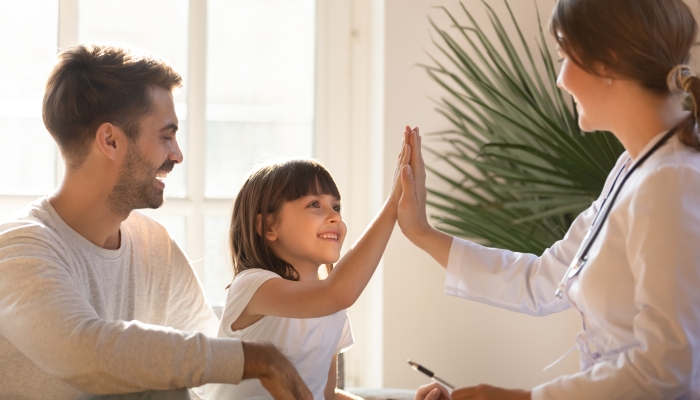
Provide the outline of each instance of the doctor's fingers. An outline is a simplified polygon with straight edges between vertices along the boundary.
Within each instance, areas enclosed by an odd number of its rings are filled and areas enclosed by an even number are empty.
[[[419,194],[424,200],[426,196],[425,187],[426,177],[426,173],[424,161],[422,153],[422,138],[419,132],[419,127],[414,127],[409,135],[409,143],[412,149],[411,159],[410,163],[415,181],[417,194]]]

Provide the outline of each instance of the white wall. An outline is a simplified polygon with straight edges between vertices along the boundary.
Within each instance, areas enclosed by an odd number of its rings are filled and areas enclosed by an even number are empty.
[[[449,382],[459,385],[486,383],[513,387],[530,388],[561,374],[575,372],[578,368],[578,359],[574,354],[545,374],[542,369],[563,354],[574,344],[573,337],[579,329],[579,317],[572,311],[549,317],[536,318],[505,311],[444,295],[444,270],[428,256],[410,244],[397,229],[385,253],[384,264],[383,383],[385,387],[413,388],[426,382],[426,378],[411,370],[405,362],[408,357],[436,371]],[[385,0],[385,84],[384,121],[385,177],[389,177],[394,167],[395,155],[400,146],[402,127],[407,124],[420,126],[424,135],[449,127],[447,121],[435,112],[434,101],[443,94],[417,63],[430,63],[427,53],[438,55],[437,50],[431,42],[431,37],[438,39],[429,26],[428,16],[444,27],[449,26],[444,13],[433,6],[442,4],[466,23],[466,19],[456,1],[414,0]],[[534,1],[510,1],[527,38],[534,38],[537,32]],[[477,0],[467,0],[463,3],[485,26],[489,25],[483,4]],[[553,4],[552,0],[538,0],[537,4],[546,23]],[[505,9],[501,0],[489,2],[503,18]],[[441,187],[438,181],[429,175],[428,186]],[[426,137],[424,143],[434,148],[440,147]],[[438,165],[435,159],[426,155],[427,164]]]

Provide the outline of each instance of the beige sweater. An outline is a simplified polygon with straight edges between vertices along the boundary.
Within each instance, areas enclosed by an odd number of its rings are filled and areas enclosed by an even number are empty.
[[[107,250],[96,246],[68,227],[45,198],[30,205],[10,219],[0,223],[0,398],[27,398],[74,399],[86,394],[120,393],[193,387],[213,382],[239,383],[243,370],[243,350],[239,340],[213,338],[217,331],[218,321],[205,299],[200,285],[187,259],[162,226],[134,211],[121,226],[122,241],[119,250]]]

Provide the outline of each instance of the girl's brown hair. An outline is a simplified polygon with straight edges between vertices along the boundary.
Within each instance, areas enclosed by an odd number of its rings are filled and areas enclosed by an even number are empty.
[[[250,174],[241,189],[235,201],[229,233],[230,247],[233,262],[234,276],[248,269],[259,268],[274,272],[287,280],[299,280],[299,274],[292,265],[276,255],[268,245],[262,233],[266,231],[284,202],[293,201],[307,195],[327,194],[340,199],[340,193],[331,175],[321,163],[310,159],[294,159],[286,161],[269,164]],[[258,229],[258,219],[262,223]]]
[[[696,38],[698,27],[690,9],[682,0],[557,0],[550,23],[551,32],[564,52],[570,55],[572,60],[589,73],[601,76],[597,66],[602,65],[620,77],[637,81],[645,88],[660,95],[666,95],[676,88],[680,88],[689,94],[693,104],[693,111],[679,131],[679,139],[686,145],[700,150],[700,138],[695,127],[700,117],[697,103],[700,99],[700,79],[690,73],[688,69],[677,69],[676,66],[688,64],[691,48]]]

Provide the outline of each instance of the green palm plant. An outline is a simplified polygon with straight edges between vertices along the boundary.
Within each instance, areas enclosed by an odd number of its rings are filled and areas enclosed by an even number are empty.
[[[491,6],[482,0],[496,35],[492,42],[464,4],[459,3],[470,25],[463,25],[446,9],[442,7],[452,24],[449,32],[430,21],[439,38],[433,42],[446,61],[440,62],[432,56],[433,65],[422,65],[433,80],[447,92],[439,101],[437,111],[450,121],[450,129],[431,134],[449,145],[447,151],[429,150],[453,169],[452,174],[428,166],[428,170],[450,186],[448,191],[429,189],[429,203],[442,214],[433,216],[441,229],[454,235],[477,240],[487,245],[538,254],[561,238],[578,214],[590,205],[601,192],[606,178],[624,148],[610,132],[583,133],[578,126],[578,117],[571,101],[567,101],[556,86],[557,75],[538,13],[539,35],[536,53],[531,50],[507,0],[503,0],[517,34],[517,40],[511,40],[501,20]],[[518,46],[525,56],[519,57]]]

